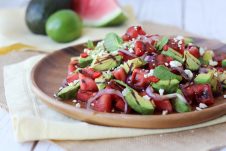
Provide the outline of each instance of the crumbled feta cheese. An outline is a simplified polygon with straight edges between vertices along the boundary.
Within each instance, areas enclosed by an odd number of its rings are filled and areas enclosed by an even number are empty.
[[[198,111],[201,111],[202,109],[198,107],[196,107],[197,112]]]
[[[80,103],[76,103],[75,107],[80,108],[81,107]]]
[[[134,52],[133,48],[129,48],[128,50],[130,53],[134,53]]]
[[[179,35],[174,39],[181,40],[185,39],[184,38],[183,36]]]
[[[193,73],[190,71],[192,70],[186,69],[183,71],[188,75],[189,79],[192,79],[193,77]]]
[[[86,48],[84,50],[85,53],[89,54],[90,52],[90,50]]]
[[[150,100],[150,97],[147,95],[146,95],[142,97],[146,100]]]
[[[154,72],[154,70],[153,69],[149,70],[150,71],[146,74],[144,74],[144,78],[149,78],[147,77],[153,76]]]
[[[164,89],[159,89],[159,94],[162,96],[164,93]]]
[[[111,112],[115,112],[115,110],[113,108]]]
[[[126,88],[122,91],[122,95],[125,96],[126,96],[127,92],[128,94],[128,89]]]
[[[209,60],[209,65],[214,66],[218,65],[218,62],[217,61]]]
[[[167,115],[168,113],[168,111],[167,110],[163,110],[162,113],[162,115]]]
[[[78,80],[74,80],[73,83],[76,84],[80,81]]]
[[[67,84],[70,86],[73,86],[75,84],[72,82]]]
[[[52,96],[56,97],[58,96],[54,93],[54,95]]]
[[[217,77],[218,77],[218,73],[216,72],[214,72],[214,76]]]
[[[77,103],[77,100],[73,99],[75,100],[72,100],[73,103]]]
[[[175,60],[174,61],[170,61],[170,66],[173,67],[178,67],[183,65],[179,62]]]
[[[60,86],[59,91],[63,89],[63,87],[61,87]]]
[[[178,44],[178,48],[181,48],[182,42],[182,40],[179,40]]]
[[[204,52],[205,54],[205,49],[202,47],[200,47],[199,50],[200,55],[203,56]]]
[[[94,106],[94,103],[91,103],[91,106]]]
[[[167,66],[170,64],[166,63],[164,64]]]
[[[225,100],[226,99],[226,95],[224,95]]]
[[[208,107],[206,104],[202,103],[200,103],[199,106],[199,108],[204,109]]]

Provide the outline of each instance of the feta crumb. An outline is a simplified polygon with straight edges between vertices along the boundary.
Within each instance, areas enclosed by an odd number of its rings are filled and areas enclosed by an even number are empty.
[[[202,103],[200,103],[199,106],[199,108],[204,109],[208,107],[206,104]]]
[[[217,61],[209,60],[209,65],[214,66],[218,65],[218,62]]]
[[[76,84],[80,81],[78,80],[74,80],[73,83]]]
[[[81,107],[80,103],[76,103],[75,107],[80,108]]]
[[[111,112],[115,112],[115,110],[113,108]]]
[[[218,77],[218,73],[216,71],[214,74],[215,77]]]
[[[162,96],[164,93],[164,89],[159,89],[159,94]]]
[[[183,65],[179,62],[175,60],[174,61],[170,61],[170,66],[173,67],[178,67]]]
[[[154,70],[153,69],[149,70],[150,71],[146,74],[144,74],[144,78],[149,78],[147,77],[153,76],[154,72]]]
[[[71,82],[67,84],[70,86],[73,86],[74,84],[75,83]]]
[[[181,40],[185,39],[184,38],[183,36],[179,35],[174,39]]]
[[[189,79],[192,79],[193,77],[193,73],[190,71],[192,70],[186,69],[183,71],[188,75]]]
[[[166,63],[164,64],[167,66],[170,64]]]
[[[56,97],[58,96],[54,93],[54,95],[52,96]]]
[[[61,87],[60,86],[59,91],[63,89],[63,87]]]
[[[124,96],[128,93],[128,89],[126,87],[122,92],[123,97]]]
[[[94,103],[91,103],[91,106],[94,106]]]
[[[197,112],[198,111],[201,111],[202,109],[198,107],[196,107]]]
[[[162,113],[162,115],[167,115],[168,113],[168,111],[167,110],[163,110]]]
[[[224,95],[225,100],[226,99],[226,95]]]
[[[86,48],[84,50],[85,53],[89,54],[90,52],[90,50]]]
[[[146,100],[150,100],[150,97],[147,95],[146,95],[142,97]]]
[[[134,52],[133,48],[129,48],[128,50],[130,53],[134,53]]]
[[[199,50],[200,55],[203,56],[204,52],[205,54],[205,49],[202,47],[200,47]]]
[[[73,103],[77,103],[77,100],[73,99],[75,100],[72,100]]]

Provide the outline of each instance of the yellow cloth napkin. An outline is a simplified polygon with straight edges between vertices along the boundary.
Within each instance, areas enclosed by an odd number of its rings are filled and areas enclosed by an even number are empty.
[[[23,50],[25,49],[29,49],[34,50],[33,48],[29,47],[30,46],[32,46],[42,51],[50,52],[59,49],[74,45],[80,43],[87,42],[87,40],[95,40],[104,38],[104,37],[109,31],[113,31],[119,34],[123,34],[129,26],[138,24],[135,19],[131,8],[127,6],[124,10],[129,15],[127,15],[129,19],[123,25],[114,27],[96,28],[86,27],[83,29],[83,33],[81,37],[78,39],[69,43],[61,44],[63,43],[57,43],[51,40],[49,37],[41,35],[34,34],[30,32],[25,23],[25,8],[11,9],[1,9],[0,12],[0,55],[13,50],[18,50],[18,48]],[[14,45],[15,43],[17,46],[16,48]],[[6,46],[10,45],[10,47],[6,47]],[[29,44],[30,45],[28,46],[25,44]]]
[[[128,137],[155,134],[174,132],[198,128],[226,122],[226,116],[221,117],[217,119],[204,123],[186,127],[169,129],[144,129],[122,128],[110,127],[94,125],[72,119],[62,114],[51,109],[41,102],[30,89],[31,80],[30,78],[30,74],[32,67],[44,56],[42,55],[36,56],[17,64],[9,65],[4,67],[4,80],[5,94],[10,114],[12,118],[13,127],[17,140],[21,142],[27,141],[48,139],[61,140],[87,140],[96,139],[113,138]]]

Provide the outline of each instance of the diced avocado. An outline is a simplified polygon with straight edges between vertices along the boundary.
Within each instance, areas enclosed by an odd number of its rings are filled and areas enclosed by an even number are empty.
[[[172,93],[176,92],[179,86],[179,81],[177,79],[174,79],[170,80],[160,80],[156,83],[152,83],[152,87],[157,91],[159,91],[159,89],[165,89],[163,90],[167,93]]]
[[[90,49],[95,49],[95,47],[93,41],[89,40],[88,40],[86,44],[86,47]]]
[[[166,51],[162,51],[162,55],[163,54],[167,56],[171,57],[176,60],[182,63],[183,63],[184,59],[183,61],[183,55],[171,48],[167,48],[169,49]]]
[[[156,46],[157,50],[162,50],[165,44],[166,45],[167,44],[169,39],[167,38],[169,37],[163,36],[165,37],[161,37],[163,38],[157,42]]]
[[[60,98],[65,100],[66,99],[71,99],[75,98],[77,92],[80,86],[79,81],[78,82],[72,85],[70,85],[66,87],[65,87],[59,91],[56,95]]]
[[[134,58],[136,59],[129,60],[122,65],[122,66],[126,72],[127,73],[130,71],[132,71],[136,68],[140,67],[146,64],[146,63],[143,59],[139,58]]]
[[[189,43],[193,43],[193,39],[189,37],[184,37],[184,42],[186,47]]]
[[[212,71],[211,71],[207,73],[202,73],[197,75],[197,76],[194,80],[195,83],[198,84],[210,84],[213,91],[214,92],[218,91],[217,90],[218,82],[217,77],[214,76],[214,72]]]
[[[95,79],[95,81],[99,90],[101,90],[105,88],[107,84],[107,81],[111,79],[112,78],[112,74],[110,73],[103,72],[101,76]]]
[[[208,50],[204,52],[203,57],[203,64],[208,65],[209,65],[209,61],[213,59],[213,55],[214,55],[212,50]]]
[[[93,60],[91,56],[89,56],[85,58],[80,57],[79,59],[79,63],[80,67],[84,68],[85,67],[89,66],[92,62]]]
[[[186,68],[192,70],[193,71],[198,70],[201,64],[199,60],[187,51],[184,52],[185,64]]]
[[[225,68],[226,68],[226,59],[222,60],[222,67]]]
[[[173,100],[173,106],[176,112],[180,113],[187,112],[191,111],[191,109],[189,105],[184,102],[180,100],[181,99],[177,97],[177,98]],[[178,89],[176,93],[183,95],[182,91],[179,89]]]
[[[129,106],[137,112],[141,114],[152,114],[154,111],[154,107],[152,103],[148,100],[146,100],[142,97],[134,90],[128,87],[126,87],[123,91],[123,93],[122,93],[126,100]]]
[[[210,71],[209,73],[204,73],[198,74],[196,78],[194,80],[195,83],[198,84],[203,84],[210,83],[213,77],[213,75]]]
[[[125,98],[125,99],[130,107],[137,112],[141,114],[152,114],[154,111],[155,107],[151,102],[151,101],[145,99],[138,94],[138,92],[133,89],[123,82],[118,80],[113,80],[116,82],[121,85],[125,87],[125,88],[122,93]]]
[[[182,79],[182,77],[173,73],[166,67],[162,65],[158,66],[154,69],[154,71],[153,75],[160,79],[161,80],[168,80],[177,79],[179,81],[183,80]]]
[[[217,79],[218,77],[219,82],[225,85],[226,85],[226,71],[222,72],[217,72],[218,74]]]
[[[91,65],[91,69],[92,68],[99,71],[104,71],[108,70],[113,69],[118,66],[121,62],[122,58],[120,55],[116,55],[116,56],[109,54],[111,55],[107,55],[103,57],[98,57],[94,59]]]

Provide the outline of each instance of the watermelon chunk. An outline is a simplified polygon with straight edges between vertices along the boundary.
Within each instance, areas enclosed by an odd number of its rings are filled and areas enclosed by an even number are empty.
[[[96,27],[107,26],[112,26],[122,24],[126,19],[126,17],[119,6],[115,0],[73,0],[73,10],[80,15],[82,19],[85,26],[92,26]]]

